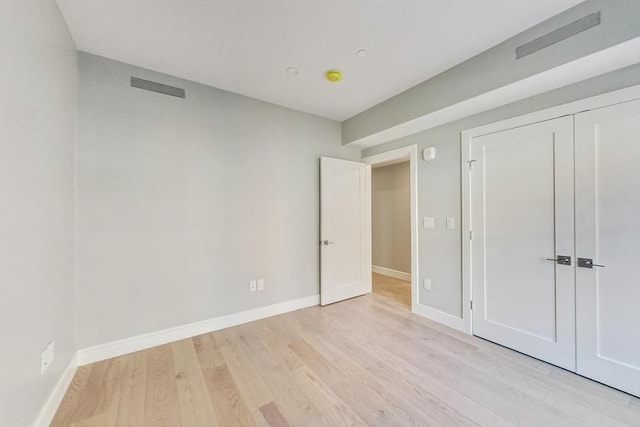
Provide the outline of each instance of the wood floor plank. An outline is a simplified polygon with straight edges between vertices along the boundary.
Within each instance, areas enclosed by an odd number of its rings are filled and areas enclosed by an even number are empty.
[[[219,348],[222,355],[240,393],[243,397],[248,409],[252,412],[273,401],[274,399],[270,391],[261,378],[249,358],[234,339],[223,340],[224,344]]]
[[[365,359],[365,365],[369,367],[369,372],[355,372],[351,370],[345,370],[345,377],[356,383],[360,383],[364,386],[379,394],[387,399],[394,399],[392,406],[398,409],[402,409],[407,414],[416,414],[429,425],[441,425],[445,424],[453,426],[458,425],[477,425],[473,421],[460,412],[435,397],[419,385],[405,378],[399,381],[397,376],[389,380],[370,368],[373,358]],[[407,422],[413,423],[413,419],[407,415]],[[354,358],[357,358],[359,353],[355,353]]]
[[[288,345],[301,360],[301,362],[322,377],[326,384],[332,385],[343,380],[345,376],[344,372],[340,369],[338,365],[327,359],[313,347],[305,341],[300,339]]]
[[[551,406],[560,406],[559,402],[572,401],[572,418],[583,421],[586,425],[599,423],[603,425],[613,422],[608,418],[616,419],[622,423],[628,422],[628,417],[622,412],[614,410],[604,402],[581,398],[575,399],[575,391],[565,387],[561,384],[550,384],[540,380],[540,374],[548,374],[553,368],[549,365],[531,358],[517,356],[518,363],[514,363],[515,352],[492,344],[491,353],[485,348],[456,346],[454,342],[444,338],[440,335],[431,335],[425,337],[425,331],[420,331],[420,336],[411,336],[412,329],[396,319],[396,325],[401,325],[405,334],[413,341],[421,338],[427,338],[426,344],[433,347],[436,341],[446,346],[436,345],[436,349],[469,366],[474,369],[481,369],[503,378],[505,382],[521,381],[518,388],[540,399]],[[385,325],[375,328],[379,331]],[[478,351],[468,352],[476,348],[480,349]],[[594,405],[600,408],[594,412]],[[545,365],[544,369],[539,369],[541,365]],[[360,305],[360,313],[364,309]],[[499,347],[500,351],[496,351]]]
[[[640,400],[624,393],[619,393],[612,389],[601,384],[579,376],[573,373],[560,368],[554,368],[547,375],[545,379],[550,381],[552,385],[560,384],[567,387],[575,393],[577,393],[590,401],[595,401],[609,404],[614,406],[618,409],[623,408],[627,408],[630,401],[635,402],[640,404]]]
[[[296,383],[292,376],[291,371],[285,362],[267,349],[259,338],[245,329],[239,337],[239,342],[244,351],[256,366],[262,366],[267,369],[260,369],[260,376],[269,388],[284,415],[293,425],[324,426],[330,425],[328,421],[305,391],[296,387]]]
[[[377,273],[372,273],[372,282],[376,295],[382,296],[388,304],[395,306],[405,311],[410,311],[411,307],[411,290],[410,283],[396,278],[394,278]]]
[[[372,348],[368,349],[355,347],[353,341],[337,339],[332,340],[325,336],[316,328],[311,327],[313,320],[310,318],[302,317],[302,313],[298,313],[297,318],[289,322],[289,328],[296,330],[301,338],[312,346],[312,348],[321,355],[333,365],[334,370],[339,370],[343,376],[342,381],[346,378],[352,378],[357,379],[365,372],[365,368],[371,361]],[[321,375],[324,370],[320,370],[316,372]],[[326,379],[327,384],[331,382],[331,379]]]
[[[146,376],[146,364],[147,358],[145,352],[135,352],[122,357],[120,382],[117,386],[112,407],[110,408],[106,425],[109,427],[144,426],[145,404]]]
[[[251,411],[251,414],[256,424],[256,427],[271,427],[269,423],[265,418],[263,413],[259,409]]]
[[[461,332],[410,313],[410,286],[407,282],[374,274],[374,293],[323,307],[312,307],[206,334],[82,367],[78,369],[51,425],[55,427],[186,427],[231,426],[281,427],[398,426],[484,426],[497,427],[520,426],[640,427],[640,399],[487,341]]]
[[[317,363],[322,360],[317,354],[311,358],[302,360],[313,368],[318,375],[323,376],[328,383],[335,384],[334,378],[348,378],[350,382],[359,384],[361,388],[371,394],[380,396],[382,401],[386,402],[386,408],[394,408],[388,413],[393,415],[399,422],[412,425],[423,422],[427,425],[441,425],[441,421],[431,410],[435,408],[430,407],[428,412],[422,411],[421,406],[411,403],[421,396],[407,394],[406,390],[393,385],[383,384],[380,380],[369,373],[363,367],[351,362],[355,360],[362,360],[368,366],[371,362],[370,357],[364,356],[360,350],[364,347],[358,347],[358,351],[345,367],[342,363],[349,358],[344,357],[334,360],[331,365],[325,361]],[[447,407],[448,414],[446,422],[450,425],[475,425],[472,421],[467,419],[461,414],[452,409]],[[332,330],[332,341],[340,342],[341,338],[335,335],[338,328],[334,326]],[[344,337],[344,349],[348,347],[347,343],[353,340]],[[366,413],[367,415],[380,413],[375,411]],[[417,419],[413,414],[418,414]],[[341,372],[336,371],[341,368]]]
[[[202,371],[207,385],[208,391],[214,410],[217,420],[218,425],[225,426],[251,427],[256,425],[255,421],[247,407],[226,365],[204,368]]]
[[[115,390],[118,383],[119,369],[121,361],[120,357],[99,362],[94,364],[91,370],[86,386],[81,393],[81,398],[86,404],[77,407],[71,419],[71,423],[77,423],[89,418],[96,417],[105,413],[111,406],[115,397]]]
[[[219,350],[218,345],[212,334],[206,334],[198,336],[192,338],[193,343],[201,369],[210,368],[214,368],[220,366],[224,366],[226,363],[222,355]]]
[[[83,419],[70,425],[70,427],[101,427],[108,423],[108,413],[105,412],[98,415]]]
[[[363,388],[361,385],[349,380],[346,380],[331,387],[334,392],[346,403],[370,426],[377,426],[381,427],[394,426],[436,426],[426,420],[416,417],[408,411],[402,406],[397,406],[393,400],[365,388],[366,392],[363,393]]]
[[[342,426],[365,427],[366,425],[362,419],[326,384],[306,365],[291,372],[294,382],[300,389],[304,390],[324,416],[328,419],[329,425],[336,426]]]
[[[467,414],[469,419],[468,423],[486,426],[505,427],[513,425],[504,418],[442,382],[431,378],[427,379],[422,375],[415,375],[413,369],[406,373],[399,365],[402,361],[395,359],[389,363],[374,364],[367,369],[374,375],[387,384],[403,384],[403,387],[411,389],[417,398],[439,416],[443,426],[453,416],[460,417],[461,414]]]
[[[275,403],[276,402],[270,402],[258,408],[262,415],[268,426],[273,427],[291,427],[289,423]]]
[[[223,330],[193,338],[194,344],[203,376],[205,380],[209,397],[219,426],[254,426],[256,422],[240,393],[229,370],[225,359],[220,349],[220,345],[218,341],[229,330]]]
[[[93,365],[86,365],[78,368],[67,391],[64,396],[51,424],[51,427],[62,427],[70,425],[73,415],[77,408],[84,406],[85,402],[83,398],[84,394],[84,390],[89,380]]]
[[[178,394],[170,345],[163,345],[147,350],[145,401],[145,408],[144,425],[148,427],[182,427],[179,405]]]
[[[260,323],[260,327],[258,333],[264,345],[272,353],[283,359],[290,370],[294,370],[304,365],[288,345],[300,338],[293,332],[292,328],[283,323],[279,317],[275,317],[268,319]]]
[[[412,387],[419,387],[419,382],[428,378],[430,385],[429,389],[434,388],[434,395],[443,395],[449,398],[445,401],[453,401],[456,403],[461,400],[466,400],[468,405],[476,409],[473,413],[476,417],[479,405],[475,404],[472,400],[454,390],[443,383],[435,382],[433,378],[426,377],[421,369],[414,366],[392,353],[379,350],[375,352],[370,353],[370,357],[365,362],[368,371],[374,373],[374,377],[380,380],[386,380],[390,387],[398,387],[399,383],[407,382]],[[491,419],[491,425],[504,425],[496,416],[485,416],[480,419]],[[354,369],[347,368],[343,368],[347,378],[354,378],[354,375],[349,373]],[[345,358],[340,358],[335,361],[336,364],[342,364]],[[326,341],[320,344],[324,347],[331,345]],[[389,373],[386,377],[381,369],[385,369]],[[362,376],[362,372],[357,372],[355,377]],[[486,408],[482,408],[486,412]]]
[[[181,419],[183,427],[191,427],[206,426],[216,427],[219,425],[208,395],[208,391],[194,346],[192,338],[172,343],[171,346]]]
[[[399,332],[395,332],[392,337],[378,334],[376,330],[361,328],[355,331],[351,326],[353,322],[349,313],[345,313],[346,319],[342,325],[334,319],[332,326],[326,333],[332,335],[331,340],[342,341],[345,349],[349,349],[349,342],[356,343],[353,347],[359,350],[364,347],[377,347],[376,352],[390,351],[399,357],[404,358],[415,366],[433,374],[440,378],[445,377],[449,381],[454,380],[453,385],[473,399],[479,400],[491,409],[497,402],[501,403],[512,421],[521,424],[525,423],[522,417],[527,415],[521,409],[524,404],[537,410],[537,420],[551,420],[556,419],[557,412],[555,408],[545,405],[537,399],[512,386],[486,374],[472,370],[466,370],[447,355],[428,347],[425,343],[418,340],[414,342],[402,340],[403,346],[398,346],[396,340],[399,336]],[[580,425],[575,420],[567,420],[567,425]],[[327,314],[323,313],[316,317],[316,322]],[[509,390],[503,395],[498,390],[502,389]],[[312,311],[305,312],[312,315],[319,313]],[[477,390],[484,390],[483,394]]]

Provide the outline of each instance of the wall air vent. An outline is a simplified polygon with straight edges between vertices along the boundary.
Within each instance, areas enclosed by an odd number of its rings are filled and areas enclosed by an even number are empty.
[[[600,12],[596,12],[588,15],[582,18],[557,29],[534,40],[516,48],[516,59],[518,59],[545,48],[596,26],[600,25]]]
[[[180,88],[175,87],[159,83],[138,78],[134,77],[131,77],[131,86],[137,88],[155,92],[181,98],[185,98],[185,90]]]

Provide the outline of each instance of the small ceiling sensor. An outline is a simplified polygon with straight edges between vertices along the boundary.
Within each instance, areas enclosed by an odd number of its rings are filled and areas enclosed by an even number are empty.
[[[342,80],[342,74],[339,70],[333,69],[332,70],[328,70],[325,75],[328,81],[333,83],[338,82]]]
[[[287,74],[292,75],[297,75],[299,71],[298,70],[296,67],[289,67],[285,70]]]
[[[367,56],[368,52],[367,50],[363,49],[357,51],[357,56],[362,57]]]

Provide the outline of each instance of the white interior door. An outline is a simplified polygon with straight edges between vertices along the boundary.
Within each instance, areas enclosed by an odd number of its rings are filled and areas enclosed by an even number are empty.
[[[473,304],[472,319],[474,334],[570,370],[575,370],[575,322],[574,267],[553,261],[560,256],[567,256],[574,260],[573,187],[573,121],[570,116],[473,138],[470,145],[470,157],[473,161],[470,176],[471,205],[471,275]]]
[[[640,125],[640,100],[576,114],[576,256],[592,260],[594,268],[576,267],[577,326],[577,372],[640,397]]]
[[[371,239],[370,178],[371,172],[370,165],[358,162],[322,157],[320,161],[321,188],[320,208],[320,222],[321,250],[320,261],[321,305],[324,305],[365,294],[370,287],[371,277]]]

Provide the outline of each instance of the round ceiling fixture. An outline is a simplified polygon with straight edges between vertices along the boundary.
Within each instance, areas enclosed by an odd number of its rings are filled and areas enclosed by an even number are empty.
[[[363,49],[357,51],[357,56],[362,57],[367,56],[368,52],[367,50]]]
[[[299,71],[298,70],[296,67],[289,67],[285,70],[287,74],[292,75],[297,75]]]
[[[342,80],[342,73],[338,70],[333,69],[326,72],[326,77],[329,82],[338,82]]]

